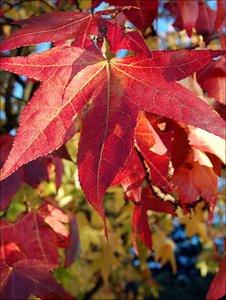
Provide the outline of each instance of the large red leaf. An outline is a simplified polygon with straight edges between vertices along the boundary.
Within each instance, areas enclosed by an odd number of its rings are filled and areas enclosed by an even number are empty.
[[[211,283],[211,284],[206,297],[206,300],[217,300],[223,297],[226,293],[226,283],[225,285],[226,279],[226,257],[224,257],[221,262],[219,266],[219,269],[212,282]]]
[[[102,75],[102,82],[99,88],[99,94],[91,107],[87,116],[83,121],[83,126],[80,140],[78,156],[79,176],[81,185],[87,197],[95,208],[103,217],[103,205],[101,200],[106,190],[118,172],[124,165],[133,145],[134,131],[139,110],[139,106],[134,104],[130,96],[131,92],[126,90],[125,86],[129,84],[128,78],[124,77],[120,78],[116,73],[113,66],[107,65]]]
[[[53,266],[38,260],[34,259],[24,259],[16,262],[12,265],[8,265],[3,261],[0,262],[0,275],[1,283],[0,287],[1,297],[2,300],[9,300],[28,299],[30,295],[50,300],[60,299],[58,300],[75,299],[66,292],[64,290],[59,283],[57,283],[50,271],[53,267]]]
[[[139,111],[144,110],[161,115],[202,128],[217,135],[224,136],[224,121],[202,100],[179,84],[167,81],[164,76],[165,68],[156,68],[156,62],[152,58],[141,56],[130,57],[122,59],[114,58],[109,61],[101,56],[83,49],[67,46],[54,48],[44,53],[31,55],[27,57],[7,58],[2,58],[0,62],[3,69],[44,81],[22,113],[19,130],[11,153],[2,170],[1,178],[4,179],[24,164],[36,158],[47,154],[58,148],[72,136],[68,132],[74,120],[86,104],[89,104],[82,117],[83,121],[78,157],[79,173],[81,185],[89,201],[103,217],[103,209],[102,198],[107,188],[111,183],[118,172],[124,165],[133,145],[135,127]]]

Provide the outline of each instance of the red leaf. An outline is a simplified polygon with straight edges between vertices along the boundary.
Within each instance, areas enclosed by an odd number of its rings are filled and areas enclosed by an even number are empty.
[[[2,181],[0,181],[0,192],[1,190],[0,196],[1,194],[0,201],[0,210],[5,210],[9,204],[9,203],[11,199],[17,192],[21,186],[22,185],[22,181],[21,174],[20,170],[13,174],[9,177]]]
[[[130,155],[127,160],[123,168],[117,175],[111,185],[116,185],[121,184],[126,194],[127,198],[133,202],[138,202],[141,200],[142,186],[141,184],[145,176],[145,171],[140,159],[137,154],[135,150],[132,150]]]
[[[217,31],[221,34],[224,26],[225,18],[225,1],[221,0],[217,1],[217,10],[212,10],[208,5],[201,1],[194,1],[178,0],[177,2],[171,1],[166,3],[165,6],[176,18],[175,23],[174,21],[174,26],[181,30],[185,28],[188,32],[189,37],[190,36],[192,27],[195,27],[197,33],[203,35],[205,41],[209,42],[211,38],[213,38]]]
[[[125,8],[124,12],[125,16],[141,31],[145,31],[146,28],[151,26],[154,19],[156,18],[158,10],[158,1],[156,0],[149,1],[145,0],[108,0],[107,2],[110,4],[120,8],[126,7],[130,7],[130,9],[126,10]],[[103,1],[99,0],[93,0],[92,3],[93,3],[93,7],[97,6]]]
[[[206,297],[206,300],[217,300],[223,297],[226,293],[226,284],[225,286],[226,278],[226,257],[224,257],[221,262],[219,266],[219,269],[212,282],[211,283],[211,284]]]
[[[156,185],[168,191],[172,191],[172,186],[170,185],[168,176],[169,162],[169,158],[166,154],[167,149],[166,148],[161,141],[162,140],[157,140],[157,135],[148,120],[144,117],[139,119],[135,135],[137,144],[140,150],[145,161],[150,169],[151,173],[151,180],[153,185]]]
[[[149,208],[149,199],[142,194],[142,199],[140,205],[134,207],[133,215],[132,220],[133,236],[135,249],[137,249],[136,242],[137,237],[139,237],[143,242],[147,248],[152,249],[152,243],[151,232],[150,227],[148,221],[147,211]]]
[[[34,295],[43,299],[53,300],[58,299],[64,300],[69,299],[75,299],[67,293],[64,290],[56,281],[50,272],[53,266],[41,261],[33,259],[25,259],[17,262],[12,266],[8,266],[4,261],[0,262],[1,286],[0,285],[1,297],[2,300],[7,300],[28,299],[29,295]]]
[[[12,151],[2,170],[2,180],[24,164],[36,158],[47,154],[58,148],[71,137],[68,133],[74,120],[86,104],[88,105],[83,116],[82,129],[78,157],[80,183],[90,203],[104,217],[102,198],[106,190],[125,163],[133,145],[135,127],[139,111],[144,110],[161,115],[202,128],[217,135],[224,136],[224,122],[206,103],[191,92],[177,83],[169,82],[164,78],[164,68],[156,69],[156,63],[152,58],[141,56],[128,57],[123,59],[114,58],[109,61],[101,56],[91,52],[70,46],[63,46],[54,48],[43,53],[31,55],[27,57],[7,58],[1,59],[1,64],[4,69],[35,78],[44,82],[37,91],[21,115],[20,126]]]
[[[178,0],[177,0],[177,4],[179,8],[180,12],[183,22],[183,28],[187,30],[188,35],[191,36],[192,32],[192,29],[195,28],[196,21],[198,17],[198,11],[199,7],[198,5],[198,1],[197,1]]]
[[[215,155],[225,164],[226,164],[225,150],[225,140],[201,129],[197,128],[192,128],[194,129],[190,129],[189,138],[190,145],[202,151],[203,151],[214,154]]]
[[[9,243],[15,243],[23,254],[28,259],[37,259],[49,264],[57,266],[58,262],[57,245],[57,236],[51,228],[45,224],[43,220],[36,212],[27,214],[15,223],[9,223],[5,221],[1,221],[0,225],[1,239],[1,244],[3,247]],[[7,263],[11,265],[13,263],[7,259],[9,258],[6,257]]]
[[[191,204],[195,203],[199,198],[200,196],[203,197],[206,202],[210,205],[211,209],[213,209],[216,203],[217,195],[217,176],[211,167],[209,167],[202,165],[197,161],[193,161],[193,157],[191,154],[188,159],[175,173],[173,178],[173,182],[178,188],[180,204],[182,205]]]
[[[160,120],[155,124],[153,124],[154,128],[160,137],[166,147],[168,151],[168,155],[170,156],[174,169],[176,169],[184,162],[187,157],[189,153],[190,148],[188,140],[188,135],[185,129],[177,123],[169,119],[163,118]],[[165,126],[164,130],[160,129],[161,125],[165,125]],[[150,116],[148,116],[148,117],[150,121]],[[151,123],[152,125],[152,120]]]
[[[136,101],[138,105],[140,104],[144,110],[174,119],[180,122],[184,122],[188,124],[192,124],[204,129],[213,133],[217,132],[214,134],[224,137],[223,122],[216,113],[212,112],[209,106],[198,98],[191,92],[176,83],[168,82],[162,77],[162,73],[159,73],[153,63],[153,59],[146,59],[138,57],[132,57],[130,58],[126,58],[122,60],[116,59],[115,68],[118,76],[128,81],[131,81],[130,87],[131,93],[136,96]],[[207,116],[210,112],[212,121],[219,120],[218,127],[213,128],[213,124],[209,122],[210,115]],[[221,132],[219,132],[219,128],[221,128]],[[164,73],[164,70],[160,70]]]
[[[62,43],[66,40],[71,39],[75,39],[74,43],[82,47],[89,47],[91,40],[89,37],[91,35],[98,35],[98,31],[97,18],[90,14],[85,13],[69,12],[52,12],[50,13],[41,15],[41,16],[34,17],[18,22],[23,27],[16,31],[6,39],[5,39],[0,48],[1,51],[6,50],[14,49],[18,47],[41,43],[46,42],[53,42],[58,44]]]
[[[196,50],[194,51],[188,50],[171,51],[167,50],[161,51],[152,51],[151,54],[153,59],[152,64],[153,68],[160,69],[165,78],[170,81],[176,81],[181,80],[200,70],[204,67],[209,65],[209,64],[213,59],[215,57],[226,54],[226,51],[222,50]],[[188,2],[193,2],[192,0]]]
[[[95,101],[91,107],[89,113],[83,121],[83,126],[80,140],[78,156],[79,176],[81,185],[88,199],[92,205],[100,214],[103,218],[104,214],[102,200],[103,196],[118,172],[124,165],[133,145],[134,131],[139,110],[138,106],[132,103],[128,92],[123,88],[129,83],[127,78],[122,78],[121,84],[114,68],[107,67],[102,74],[102,84],[100,88],[101,94],[96,97]]]
[[[224,0],[220,0],[218,1],[217,2],[217,10],[215,11],[209,8],[208,6],[201,2],[199,4],[199,13],[198,18],[196,24],[196,29],[199,34],[203,35],[204,39],[208,42],[216,33],[221,33],[223,30],[224,25],[225,21],[225,11]]]
[[[1,299],[27,299],[31,294],[46,299],[72,299],[56,281],[50,272],[59,265],[57,248],[59,245],[57,241],[58,236],[61,235],[67,239],[69,233],[62,229],[63,223],[68,223],[69,219],[64,213],[50,204],[45,204],[38,211],[32,212],[25,215],[15,223],[10,223],[3,220],[0,221],[0,237],[1,241],[0,262],[0,287]]]
[[[149,51],[143,39],[138,33],[132,32],[127,34],[123,32],[122,28],[112,21],[87,13],[75,12],[52,12],[39,16],[30,18],[19,22],[22,28],[16,31],[2,42],[0,46],[0,51],[9,50],[24,46],[46,42],[53,42],[54,44],[59,46],[68,40],[72,45],[77,47],[95,50],[95,43],[97,42],[99,48],[101,48],[104,36],[108,40],[112,52],[116,52],[120,49],[125,49],[148,54]]]
[[[42,217],[46,224],[48,224],[57,234],[62,236],[64,238],[68,238],[69,234],[69,232],[68,228],[64,225],[69,223],[69,218],[67,214],[66,214],[61,210],[56,207],[55,207],[49,203],[45,203],[47,204],[41,206],[38,211],[39,215]]]
[[[172,202],[168,201],[164,201],[154,196],[150,188],[148,187],[147,187],[143,189],[142,194],[141,203],[134,208],[132,226],[133,224],[133,228],[134,242],[136,247],[136,237],[139,236],[139,237],[147,247],[151,250],[152,246],[151,233],[150,227],[148,221],[147,211],[150,210],[157,212],[161,212],[168,213],[174,215],[175,215],[175,211]]]
[[[18,47],[45,42],[51,42],[58,43],[63,42],[68,39],[77,37],[77,41],[81,42],[80,43],[82,47],[87,38],[85,34],[89,27],[89,33],[92,30],[90,26],[93,18],[91,14],[82,13],[66,12],[51,12],[53,13],[46,14],[19,22],[19,25],[23,26],[22,28],[16,31],[11,35],[2,43],[1,47],[1,51],[6,50],[14,49]],[[95,28],[93,34],[96,34]],[[81,38],[84,36],[84,39]]]
[[[226,105],[225,85],[226,79],[226,62],[225,57],[221,57],[220,59],[208,65],[203,69],[198,72],[197,73],[197,80],[198,82],[204,90],[208,93],[209,97],[213,97],[218,101],[223,104]]]
[[[75,217],[72,215],[70,215],[69,232],[70,230],[68,246],[65,250],[65,266],[67,267],[71,265],[74,261],[77,253],[78,253],[79,249],[79,235],[77,223]]]

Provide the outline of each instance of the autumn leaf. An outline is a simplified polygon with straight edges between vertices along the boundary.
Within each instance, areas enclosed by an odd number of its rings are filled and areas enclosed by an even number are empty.
[[[63,300],[70,299],[74,299],[66,292],[64,290],[59,283],[57,283],[53,276],[50,272],[52,266],[35,259],[25,259],[18,261],[11,266],[8,266],[3,260],[0,264],[1,284],[1,299],[5,300],[9,299],[13,300],[22,299],[28,299],[29,295],[34,295],[43,299],[59,299]]]
[[[224,257],[221,262],[219,266],[219,269],[212,282],[211,283],[211,284],[206,297],[206,300],[215,300],[219,299],[225,295],[226,293],[225,281],[226,277],[226,257]]]
[[[213,10],[210,8],[205,4],[200,2],[199,5],[199,13],[198,18],[196,24],[196,28],[198,33],[203,35],[204,39],[208,42],[210,38],[214,36],[214,34],[219,33],[220,35],[223,31],[223,29],[225,21],[225,2],[224,0],[221,0],[217,1],[217,10]]]
[[[50,204],[45,203],[38,210],[25,214],[13,224],[4,220],[0,220],[0,230],[1,250],[0,255],[1,293],[2,299],[9,299],[28,298],[31,294],[48,299],[56,299],[56,294],[59,299],[72,299],[55,280],[50,271],[58,267],[59,263],[57,248],[60,246],[65,247],[69,233],[64,224],[69,222],[68,216],[58,209]],[[59,245],[59,236],[64,238],[64,243],[62,244],[62,239]]]
[[[191,36],[192,34],[192,29],[196,27],[195,26],[198,16],[198,10],[199,8],[198,3],[199,2],[195,1],[177,0],[177,4],[180,11],[180,15],[182,16],[183,26],[187,31],[188,35]]]
[[[179,200],[181,205],[183,205],[195,203],[201,196],[210,206],[212,210],[216,204],[217,194],[217,176],[214,171],[212,167],[200,164],[199,160],[195,162],[192,153],[180,168],[176,171],[172,180],[175,185],[177,186],[179,195]]]
[[[68,215],[63,212],[63,211],[49,203],[46,203],[40,207],[39,208],[38,213],[44,221],[47,224],[52,228],[57,235],[58,243],[58,245],[62,247],[66,247],[68,244],[69,231],[66,225],[68,225],[70,221]]]
[[[45,225],[43,220],[38,213],[33,212],[26,215],[19,220],[15,223],[10,223],[5,221],[1,221],[0,225],[1,237],[1,245],[3,246],[8,243],[14,242],[18,246],[20,250],[27,259],[36,259],[41,260],[47,263],[57,266],[58,262],[57,247],[57,236],[52,229]]]
[[[193,211],[189,214],[184,215],[180,216],[180,220],[181,224],[184,224],[185,226],[186,233],[188,237],[191,237],[195,235],[199,235],[203,243],[208,243],[210,239],[209,238],[207,228],[207,217],[208,219],[207,211],[205,208],[206,204],[202,201],[203,202],[198,202],[195,206]]]
[[[72,214],[69,214],[69,220],[70,218],[69,227],[69,233],[68,246],[65,251],[65,266],[67,267],[71,265],[75,260],[76,255],[79,251],[79,238],[78,227],[76,219]]]
[[[193,29],[191,28],[195,28],[198,33],[203,35],[204,39],[208,42],[213,35],[217,32],[221,33],[224,25],[225,11],[225,5],[223,0],[217,1],[217,9],[215,10],[211,9],[206,3],[202,2],[179,0],[175,2],[174,1],[166,2],[165,7],[176,17],[175,21],[173,25],[181,30],[186,29],[190,37]]]
[[[135,150],[132,150],[123,168],[116,176],[111,184],[112,186],[121,184],[125,192],[127,199],[128,199],[133,202],[139,202],[141,199],[142,187],[142,183],[145,177],[145,171],[142,163],[140,159]]]
[[[226,82],[226,64],[225,57],[221,57],[221,58],[211,63],[201,70],[197,72],[197,82],[202,86],[203,90],[207,92],[209,96],[214,98],[221,103],[225,105],[226,105],[226,98],[225,94]]]
[[[209,50],[224,48],[223,31],[226,7],[223,0],[216,1],[216,9],[204,1],[177,0],[160,3],[156,0],[108,0],[106,4],[99,0],[71,1],[47,1],[12,5],[4,4],[1,14],[3,18],[3,33],[7,38],[0,42],[0,68],[18,75],[2,74],[5,80],[0,108],[5,113],[1,133],[14,129],[17,133],[15,138],[7,134],[0,134],[0,187],[1,191],[0,248],[0,293],[3,299],[73,299],[59,284],[58,279],[67,291],[79,297],[103,298],[107,295],[111,298],[124,296],[123,286],[132,281],[142,283],[137,291],[137,295],[151,294],[157,298],[161,288],[151,275],[146,265],[150,249],[155,260],[163,265],[170,263],[174,274],[177,269],[175,251],[176,245],[170,236],[177,221],[184,226],[188,236],[198,235],[205,246],[214,246],[214,253],[207,256],[219,260],[218,241],[212,243],[209,234],[220,237],[222,228],[209,228],[209,222],[213,215],[218,193],[218,181],[225,158],[223,153],[225,133],[224,110],[225,50]],[[225,273],[224,258],[207,294],[207,299],[222,298]],[[135,273],[122,245],[131,250],[129,221],[131,217],[133,245],[140,263]],[[157,15],[161,18],[174,18],[174,26],[183,31],[159,33]],[[25,56],[12,57],[42,50],[39,44],[47,41],[50,50]],[[70,159],[66,147],[77,156],[77,163],[62,163],[63,159]],[[95,210],[91,210],[82,202],[81,187],[87,200]],[[111,187],[106,196],[107,225],[104,207],[104,196],[109,187],[119,184],[123,187]],[[179,48],[184,45],[190,50],[149,50],[164,48]],[[221,203],[215,210],[221,221],[223,215]],[[21,97],[17,96],[17,84],[21,85],[23,92]],[[108,244],[103,238],[103,220],[108,240]],[[40,16],[45,11],[55,11]],[[123,200],[123,190],[125,194],[126,206]],[[19,120],[11,123],[11,117]],[[65,12],[70,7],[75,11]],[[45,199],[43,194],[52,196]],[[33,14],[33,18],[23,19]],[[71,138],[70,145],[65,145]]]
[[[225,140],[206,131],[198,128],[191,128],[188,137],[190,145],[202,151],[203,151],[214,154],[215,155],[225,164],[226,164],[225,151]]]
[[[155,260],[160,262],[163,266],[164,265],[169,262],[171,264],[172,272],[175,274],[177,272],[177,268],[175,255],[174,251],[175,251],[176,246],[172,239],[169,238],[163,230],[157,227],[156,227],[154,232],[153,235],[153,249],[155,253]]]
[[[218,135],[224,136],[224,122],[205,102],[197,97],[191,92],[176,83],[168,82],[164,77],[164,67],[158,71],[152,58],[140,56],[129,57],[121,59],[115,58],[108,60],[93,52],[70,46],[64,46],[55,48],[40,54],[34,54],[27,57],[7,58],[1,58],[1,68],[17,73],[23,74],[43,82],[21,115],[20,126],[12,151],[2,170],[1,178],[4,179],[24,164],[36,158],[47,154],[58,148],[71,138],[70,129],[75,119],[85,106],[89,103],[88,110],[82,117],[82,129],[79,147],[78,160],[80,182],[88,200],[99,213],[104,216],[102,197],[118,172],[124,165],[133,145],[134,132],[139,111],[144,110],[161,115],[202,128]]]
[[[0,51],[11,50],[19,47],[42,43],[45,42],[51,42],[58,46],[64,44],[67,40],[74,46],[98,51],[95,47],[95,42],[100,48],[103,42],[103,38],[106,38],[109,42],[111,51],[116,52],[120,49],[125,49],[148,54],[149,50],[145,44],[143,39],[138,32],[134,32],[124,33],[123,29],[114,22],[89,13],[65,12],[54,12],[46,14],[37,17],[33,17],[19,22],[17,23],[23,27],[16,31],[3,41],[0,45]]]
[[[124,15],[128,18],[128,20],[141,31],[145,31],[146,28],[151,26],[153,21],[157,15],[158,1],[156,0],[149,1],[143,0],[109,0],[108,3],[116,7],[117,8],[121,8],[125,7]],[[94,0],[92,1],[93,7],[94,7],[98,6],[102,1],[100,0]],[[126,11],[126,7],[128,8]]]
[[[193,51],[189,50],[185,50],[173,51],[167,50],[159,51],[161,50],[151,51],[152,59],[153,68],[154,67],[161,70],[165,78],[170,81],[177,81],[181,80],[202,69],[207,66],[212,62],[215,57],[226,54],[226,51],[222,50],[197,50]],[[224,59],[224,57],[220,59]]]
[[[146,117],[142,116],[144,117],[138,119],[138,123],[136,129],[135,136],[137,145],[143,157],[145,162],[150,169],[151,180],[152,184],[160,187],[164,190],[171,191],[172,187],[169,182],[168,174],[169,168],[169,157],[166,153],[167,149],[162,142]]]
[[[167,152],[167,148],[166,148],[146,117],[142,114],[139,114],[137,125],[135,131],[135,141],[136,145],[134,149],[131,153],[126,162],[123,168],[117,175],[112,184],[113,185],[121,184],[125,192],[128,199],[135,203],[141,200],[142,187],[142,183],[147,175],[152,184],[159,186],[163,189],[165,188],[171,191],[171,187],[167,180],[168,172],[169,158],[165,153]],[[150,172],[146,170],[150,167]]]
[[[161,199],[153,195],[152,191],[151,191],[150,187],[147,187],[143,188],[142,193],[141,202],[134,208],[132,220],[133,236],[134,243],[135,249],[137,249],[136,240],[138,236],[143,242],[146,246],[147,248],[152,249],[152,235],[148,221],[148,217],[147,213],[149,209],[155,212],[161,212],[168,213],[174,215],[175,215],[174,207],[173,206],[172,202],[168,201],[164,201]]]

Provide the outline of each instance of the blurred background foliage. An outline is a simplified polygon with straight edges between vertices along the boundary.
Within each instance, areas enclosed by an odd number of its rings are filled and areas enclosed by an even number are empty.
[[[55,199],[61,208],[72,213],[75,217],[79,238],[77,245],[75,260],[69,268],[64,267],[64,254],[61,250],[62,266],[55,271],[55,276],[68,292],[79,300],[86,299],[158,299],[162,300],[175,299],[185,300],[189,299],[204,299],[211,281],[217,269],[218,263],[224,251],[223,239],[225,232],[225,201],[223,197],[225,189],[223,178],[219,179],[219,202],[215,209],[212,226],[210,225],[208,211],[203,202],[199,202],[189,215],[183,215],[182,211],[177,210],[178,218],[167,214],[149,212],[149,223],[153,233],[153,252],[145,248],[142,244],[138,242],[139,255],[134,249],[131,228],[131,218],[133,205],[124,199],[123,191],[120,186],[110,188],[105,198],[105,205],[109,228],[109,242],[104,238],[103,224],[99,216],[86,202],[78,181],[77,173],[75,148],[77,148],[79,133],[66,145],[73,161],[64,161],[64,176],[60,187],[57,191],[54,181],[54,171],[52,180],[41,183],[38,189],[34,190],[29,185],[24,185],[13,199],[6,213],[6,218],[11,221],[15,221],[27,208],[38,207],[42,197],[51,197]],[[1,133],[9,132],[14,135],[18,126],[18,118],[22,109],[36,90],[38,83],[32,81],[23,76],[1,72],[0,107]],[[32,1],[16,1],[2,1],[1,13],[1,33],[3,37],[10,35],[12,31],[18,28],[16,21],[56,10],[81,10],[90,9],[91,0]],[[185,30],[175,31],[172,27],[173,20],[166,9],[161,9],[154,27],[145,33],[147,44],[151,50],[162,49],[171,49],[204,48],[205,44],[202,37],[195,32],[189,39]],[[23,55],[43,51],[49,48],[49,43],[12,50],[12,56]],[[216,49],[220,48],[218,39],[214,39],[209,43],[208,48]],[[197,92],[197,83],[192,80],[184,83]]]

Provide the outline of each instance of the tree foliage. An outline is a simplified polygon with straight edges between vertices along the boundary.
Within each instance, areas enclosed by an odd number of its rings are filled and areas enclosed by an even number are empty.
[[[217,0],[215,9],[210,7],[208,1],[165,1],[149,0],[125,1],[109,0],[107,5],[101,1],[5,1],[1,10],[3,40],[0,45],[1,56],[0,63],[3,81],[1,96],[1,112],[4,116],[0,135],[1,147],[1,221],[0,225],[1,241],[1,299],[32,299],[36,297],[43,299],[69,299],[89,297],[93,299],[112,299],[125,297],[129,282],[143,281],[140,297],[161,297],[161,288],[148,268],[147,261],[151,255],[155,262],[163,265],[170,264],[173,274],[177,274],[176,245],[172,238],[175,223],[184,225],[187,236],[198,235],[204,249],[197,264],[204,276],[209,271],[215,271],[219,262],[219,270],[210,286],[206,299],[218,299],[225,294],[223,280],[225,275],[224,260],[221,251],[215,244],[216,237],[221,238],[223,233],[221,223],[223,202],[218,190],[218,183],[225,161],[224,151],[225,125],[225,57],[223,28],[226,8],[223,0]],[[161,33],[157,26],[173,18],[174,22],[171,26],[174,30]],[[215,228],[211,223],[217,215],[220,220]],[[135,270],[132,261],[138,258],[139,268]],[[46,51],[37,51],[41,48],[48,42]],[[205,249],[210,253],[205,257]]]

